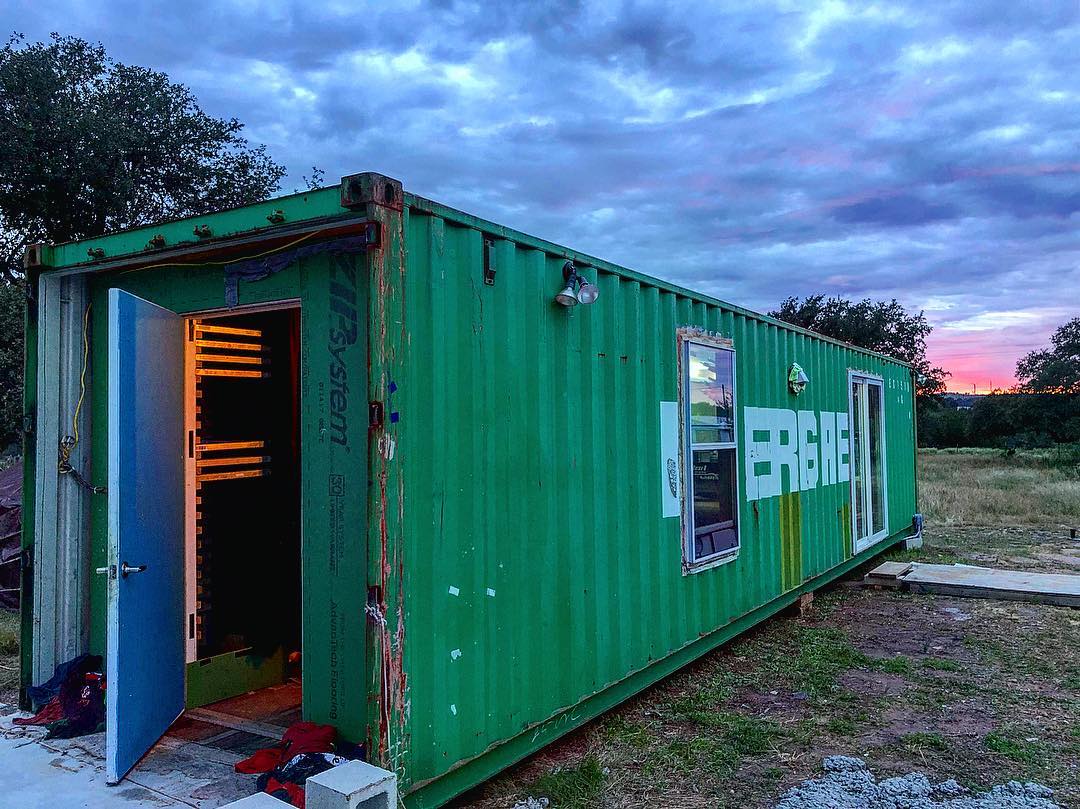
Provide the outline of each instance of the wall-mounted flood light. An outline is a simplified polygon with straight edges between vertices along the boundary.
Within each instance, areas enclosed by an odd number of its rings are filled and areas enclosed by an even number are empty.
[[[594,303],[599,295],[599,288],[583,276],[579,274],[572,261],[567,261],[563,268],[563,272],[566,285],[555,297],[555,301],[564,306],[570,307],[580,303],[586,305]]]
[[[805,389],[809,381],[808,377],[803,368],[797,363],[793,363],[789,369],[788,380],[789,390],[796,396],[802,393]]]

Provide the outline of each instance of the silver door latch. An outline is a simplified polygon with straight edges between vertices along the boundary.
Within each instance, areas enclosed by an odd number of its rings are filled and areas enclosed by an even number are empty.
[[[124,578],[130,574],[143,572],[147,569],[147,565],[132,566],[124,561],[120,567],[120,573]],[[101,574],[107,574],[112,580],[116,578],[117,567],[114,565],[108,565],[108,566],[96,568],[96,573]]]

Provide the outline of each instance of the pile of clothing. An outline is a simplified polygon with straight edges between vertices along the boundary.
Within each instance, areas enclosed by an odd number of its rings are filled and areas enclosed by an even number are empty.
[[[332,726],[306,722],[298,722],[289,727],[278,744],[260,750],[234,766],[239,773],[260,774],[256,782],[259,790],[301,809],[305,806],[304,787],[307,778],[344,763],[353,758],[362,758],[362,750],[343,742],[335,745],[336,731]]]
[[[105,697],[104,678],[100,671],[102,660],[101,656],[84,654],[57,666],[52,677],[42,685],[28,687],[26,693],[34,705],[35,715],[28,718],[14,718],[14,724],[25,726],[46,726],[47,732],[46,739],[66,739],[104,731]]]

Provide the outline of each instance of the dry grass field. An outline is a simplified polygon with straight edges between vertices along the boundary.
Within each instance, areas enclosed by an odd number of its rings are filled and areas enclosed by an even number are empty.
[[[1061,806],[1080,805],[1080,611],[1018,602],[967,599],[863,589],[854,577],[819,594],[809,615],[773,619],[459,800],[457,807],[509,807],[525,796],[547,797],[555,807],[769,807],[789,786],[819,773],[823,757],[833,754],[861,756],[881,777],[920,771],[935,781],[952,777],[974,789],[1013,780],[1036,780],[1054,788]],[[1013,456],[978,450],[920,453],[922,507],[929,517],[925,546],[920,552],[892,552],[891,557],[1080,573],[1080,541],[1070,539],[1067,527],[1080,527],[1080,474],[1050,467],[1044,454],[1024,453]]]
[[[1055,463],[1051,451],[1023,451],[1007,457],[1001,450],[920,450],[920,506],[929,519],[937,526],[971,525],[1080,526],[1080,470]]]

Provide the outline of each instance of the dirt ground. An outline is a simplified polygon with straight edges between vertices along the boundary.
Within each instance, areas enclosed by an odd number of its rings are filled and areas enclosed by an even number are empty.
[[[855,578],[819,593],[808,615],[775,618],[471,793],[455,804],[460,807],[508,807],[524,796],[546,797],[557,807],[768,807],[790,786],[819,773],[824,756],[842,754],[862,757],[879,777],[922,771],[932,780],[955,778],[965,786],[982,789],[1011,780],[1034,780],[1053,788],[1061,806],[1080,806],[1080,610],[1016,602],[952,598],[863,588]],[[922,552],[892,552],[885,557],[1080,573],[1080,544],[1061,526],[1036,528],[930,527]]]

